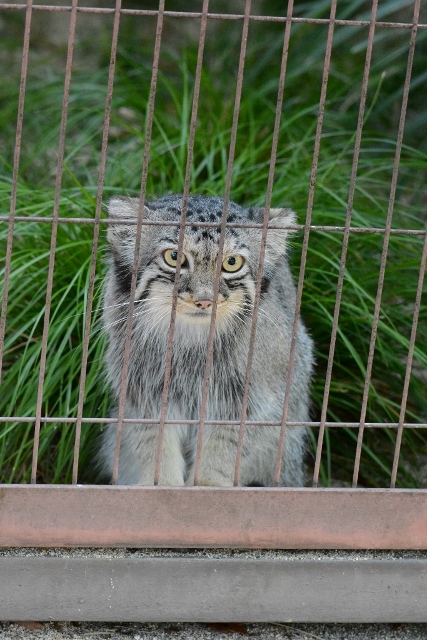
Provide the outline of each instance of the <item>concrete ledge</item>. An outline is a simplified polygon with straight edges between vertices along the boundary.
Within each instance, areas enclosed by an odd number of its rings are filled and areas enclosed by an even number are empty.
[[[12,554],[0,555],[0,620],[134,621],[255,622],[427,622],[427,554],[418,556],[384,557],[331,553],[325,555],[299,552],[267,557],[261,551],[258,558],[242,553],[228,558],[225,553],[212,557],[201,557],[176,553],[165,557],[141,553],[94,557],[89,551],[87,556],[61,554],[57,556]]]

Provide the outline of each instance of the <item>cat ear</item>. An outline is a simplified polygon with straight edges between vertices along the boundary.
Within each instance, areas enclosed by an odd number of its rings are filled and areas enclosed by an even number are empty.
[[[269,224],[273,226],[287,227],[296,224],[296,216],[295,212],[288,208],[271,208],[269,215]],[[288,233],[293,233],[293,229],[287,229]]]
[[[109,217],[120,222],[120,224],[112,224],[108,226],[107,239],[110,244],[116,247],[125,241],[135,237],[136,231],[136,221],[139,211],[139,198],[124,197],[118,196],[114,196],[107,202],[107,212]],[[144,207],[144,217],[148,212],[147,207]],[[127,219],[130,224],[126,224]]]
[[[139,199],[137,198],[121,196],[114,196],[110,198],[107,204],[107,209],[109,216],[117,219],[124,218],[134,218],[138,215]]]
[[[294,234],[294,230],[286,228],[296,223],[296,215],[290,208],[271,208],[269,215],[269,227],[277,227],[269,230],[267,234],[267,250],[271,257],[275,260],[286,255],[287,254],[288,242],[289,238]]]
[[[282,227],[290,226],[296,223],[296,215],[291,208],[271,208],[269,212],[269,226]],[[264,220],[265,208],[251,208],[248,212],[249,220],[262,224]],[[289,228],[288,233],[294,233]],[[283,231],[280,232],[283,236]]]

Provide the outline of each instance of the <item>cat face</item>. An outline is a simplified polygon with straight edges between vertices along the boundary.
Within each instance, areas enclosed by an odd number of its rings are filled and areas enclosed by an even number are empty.
[[[179,257],[180,265],[176,311],[176,325],[197,332],[203,327],[209,328],[214,301],[215,277],[219,258],[221,266],[216,316],[218,330],[229,329],[234,325],[245,322],[253,307],[258,269],[261,235],[261,229],[226,228],[223,255],[219,256],[220,225],[223,209],[223,199],[192,196],[188,199],[187,222],[215,222],[215,227],[186,226],[182,254],[178,255],[179,227],[167,224],[181,219],[182,199],[178,196],[170,196],[146,204],[143,219],[166,224],[144,225],[141,232],[138,273],[135,295],[135,318],[158,329],[169,327],[173,298],[173,291]],[[110,225],[108,237],[112,251],[112,262],[116,291],[124,299],[129,296],[136,237],[136,224],[125,225],[126,218],[135,222],[138,214],[139,201],[135,198],[113,198],[108,205],[109,216],[125,224]],[[268,231],[262,286],[266,289],[274,273],[277,262],[285,256],[288,231],[280,228]],[[245,224],[262,221],[264,210],[246,210],[231,202],[228,208],[228,222]],[[293,224],[294,218],[291,210],[273,209],[270,213],[270,220],[276,226]]]

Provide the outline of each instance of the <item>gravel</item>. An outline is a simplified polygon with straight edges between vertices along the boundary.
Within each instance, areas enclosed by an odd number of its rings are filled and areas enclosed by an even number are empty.
[[[92,640],[222,640],[338,640],[427,640],[427,624],[287,624],[278,623],[270,624],[246,624],[242,623],[224,624],[201,624],[185,623],[168,624],[119,623],[115,624],[89,623],[59,623],[16,622],[12,623],[0,623],[0,640],[77,640],[81,639]]]
[[[33,557],[78,557],[107,558],[112,559],[117,558],[160,557],[164,558],[181,557],[195,557],[212,559],[241,558],[257,560],[261,559],[292,560],[320,560],[335,559],[359,561],[376,559],[380,560],[401,559],[410,559],[427,560],[427,550],[316,550],[274,550],[222,549],[193,549],[121,548],[35,548],[15,547],[17,548],[0,548],[0,556]]]

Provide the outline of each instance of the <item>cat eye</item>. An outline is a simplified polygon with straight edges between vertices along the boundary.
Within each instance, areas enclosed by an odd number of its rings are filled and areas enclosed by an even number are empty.
[[[168,249],[163,252],[163,257],[166,263],[171,267],[175,267],[177,266],[178,256],[178,250],[174,249]],[[181,260],[181,265],[184,265],[186,262],[186,256],[182,253]]]
[[[223,270],[230,273],[239,271],[242,267],[244,263],[244,259],[240,256],[229,256],[223,260],[222,265]]]

